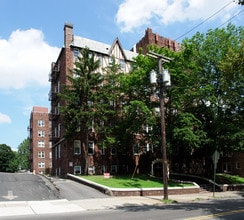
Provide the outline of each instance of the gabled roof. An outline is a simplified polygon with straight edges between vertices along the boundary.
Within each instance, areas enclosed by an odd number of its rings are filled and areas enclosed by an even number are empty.
[[[126,60],[133,61],[133,57],[136,57],[138,54],[134,52],[127,50],[123,50],[118,38],[115,39],[112,45],[107,44],[96,41],[89,39],[77,36],[74,36],[73,41],[70,46],[81,48],[83,48],[87,47],[92,51],[110,56],[113,49],[116,44],[118,44]]]
[[[118,45],[125,60],[127,60],[126,54],[125,53],[120,42],[118,38],[116,38],[110,48],[109,53],[110,54],[111,54],[116,44],[118,44]]]

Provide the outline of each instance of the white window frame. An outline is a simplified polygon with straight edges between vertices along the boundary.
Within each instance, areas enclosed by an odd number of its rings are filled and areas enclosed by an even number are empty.
[[[38,147],[43,148],[45,148],[45,141],[38,141]]]
[[[45,127],[45,121],[40,119],[39,121],[38,119],[38,127]]]
[[[38,162],[38,168],[45,168],[45,162]]]
[[[88,174],[95,174],[95,166],[88,166]]]
[[[38,131],[38,137],[45,137],[45,131],[39,130]]]
[[[81,166],[74,166],[74,174],[81,174]]]
[[[79,140],[74,140],[74,154],[76,155],[80,155],[81,153],[81,141]]]
[[[45,158],[45,152],[43,151],[39,151],[38,154],[38,158]]]

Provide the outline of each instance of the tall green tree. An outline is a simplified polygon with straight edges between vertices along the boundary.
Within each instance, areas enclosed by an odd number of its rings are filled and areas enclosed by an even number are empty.
[[[65,127],[66,131],[66,140],[71,141],[78,136],[81,140],[81,144],[83,151],[82,155],[86,161],[83,165],[85,168],[85,173],[87,172],[88,156],[87,149],[88,151],[88,142],[89,138],[96,139],[95,134],[93,131],[95,127],[99,127],[94,124],[99,122],[102,116],[101,108],[100,106],[102,103],[100,97],[101,84],[103,80],[102,75],[98,71],[99,65],[99,60],[95,60],[94,53],[89,50],[89,48],[85,48],[80,50],[80,54],[74,64],[75,66],[73,70],[70,70],[70,74],[67,75],[68,81],[67,85],[63,85],[63,91],[60,95],[60,98],[66,103],[60,107],[60,111],[63,117]]]
[[[208,136],[211,140],[211,144],[209,146],[213,152],[216,148],[220,151],[234,149],[235,146],[228,141],[234,133],[230,126],[225,126],[232,121],[230,121],[231,117],[236,117],[241,112],[237,110],[240,109],[243,97],[243,68],[240,66],[243,64],[243,60],[239,59],[240,63],[236,66],[236,70],[234,72],[224,71],[222,67],[226,62],[231,51],[239,56],[241,51],[241,45],[244,39],[244,32],[243,28],[234,26],[230,24],[225,28],[210,30],[205,34],[200,34],[198,33],[190,39],[184,42],[184,46],[193,48],[194,52],[193,54],[197,55],[196,64],[200,66],[200,70],[196,72],[196,77],[198,80],[197,85],[199,86],[198,95],[196,98],[196,112],[197,116],[205,125],[206,132],[208,132]],[[229,65],[233,65],[233,62],[229,60]]]
[[[103,68],[103,83],[99,93],[98,99],[100,100],[100,105],[97,106],[97,110],[100,114],[99,121],[95,124],[99,126],[94,129],[99,133],[99,137],[100,147],[109,148],[115,147],[116,146],[120,148],[121,144],[118,137],[120,136],[121,132],[119,126],[121,122],[121,116],[120,118],[121,109],[123,105],[123,91],[121,91],[120,79],[123,74],[120,69],[120,65],[115,63],[115,58],[111,57],[110,63],[107,67]]]
[[[29,138],[26,138],[26,139],[22,141],[22,142],[18,147],[17,155],[18,159],[18,165],[19,169],[23,169],[26,170],[30,169],[30,142]]]

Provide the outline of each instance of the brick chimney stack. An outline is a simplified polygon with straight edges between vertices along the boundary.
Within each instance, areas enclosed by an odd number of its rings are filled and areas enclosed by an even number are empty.
[[[64,28],[64,44],[65,48],[69,48],[71,43],[72,43],[73,39],[73,24],[69,23],[65,23]]]

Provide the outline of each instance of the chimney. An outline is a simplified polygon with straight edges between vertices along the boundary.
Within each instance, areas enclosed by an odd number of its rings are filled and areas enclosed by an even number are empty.
[[[64,44],[65,48],[69,48],[71,43],[72,43],[73,39],[73,24],[69,23],[66,22],[64,26]]]

